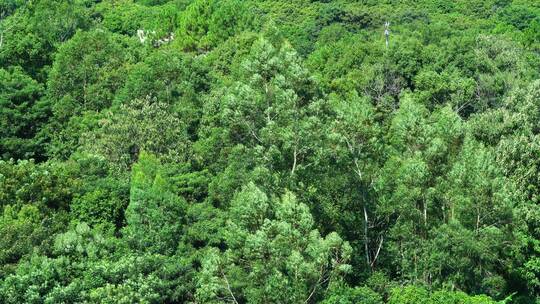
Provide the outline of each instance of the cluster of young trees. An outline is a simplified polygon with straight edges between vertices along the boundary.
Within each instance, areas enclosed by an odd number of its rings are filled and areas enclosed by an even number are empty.
[[[443,304],[540,303],[540,5],[526,0],[417,1],[201,0],[0,0],[0,281],[0,303],[206,303]],[[388,47],[383,33],[386,20],[391,22]]]

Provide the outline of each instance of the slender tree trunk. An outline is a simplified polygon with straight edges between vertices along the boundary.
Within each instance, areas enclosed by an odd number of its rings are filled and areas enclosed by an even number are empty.
[[[294,175],[295,169],[296,171],[297,161],[297,149],[296,145],[295,145],[293,153],[293,166],[291,171],[291,175]]]
[[[424,200],[423,206],[424,208],[423,212],[424,222],[424,226],[427,227],[427,203],[425,199]]]
[[[366,259],[367,265],[371,265],[369,250],[369,246],[368,227],[368,223],[369,225],[367,210],[364,202],[363,210],[364,212],[364,235],[365,249]]]
[[[375,255],[372,261],[371,262],[370,267],[371,265],[371,270],[374,271],[375,264],[378,257],[383,244],[384,239],[384,235],[382,235],[381,238],[380,242]]]
[[[231,289],[229,282],[226,276],[222,270],[222,273],[224,280],[226,284],[227,289],[231,297],[233,303],[238,304],[239,304]]]

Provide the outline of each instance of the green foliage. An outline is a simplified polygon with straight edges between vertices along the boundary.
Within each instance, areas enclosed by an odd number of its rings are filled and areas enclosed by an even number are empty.
[[[127,64],[132,58],[130,53],[137,47],[127,38],[99,29],[88,32],[79,32],[59,49],[47,84],[47,99],[51,107],[53,116],[44,131],[44,136],[51,138],[51,143],[48,150],[50,155],[66,159],[74,150],[78,143],[78,137],[87,129],[91,129],[95,122],[91,114],[106,108],[111,105],[115,92],[120,88],[125,78]],[[81,116],[86,112],[91,112],[88,117]]]
[[[126,210],[126,227],[123,231],[129,243],[137,250],[159,253],[170,253],[174,251],[178,242],[178,236],[181,234],[183,218],[185,213],[185,201],[172,193],[171,186],[163,176],[164,172],[155,156],[150,155],[143,151],[140,155],[138,162],[134,166],[132,170],[132,175],[130,195],[130,202]]]
[[[189,51],[205,52],[214,47],[228,38],[244,30],[249,30],[252,26],[253,21],[245,1],[233,0],[218,1],[212,0],[208,1],[202,0],[194,0],[180,16],[179,21],[178,37],[177,38],[179,46],[183,49]]]
[[[404,1],[352,0],[209,0],[0,0],[0,255],[0,303],[299,303],[446,304],[537,303],[540,296],[540,80],[540,6],[534,0]],[[389,34],[385,39],[385,23],[389,22]]]
[[[70,207],[73,214],[78,220],[91,224],[98,224],[118,226],[122,225],[123,215],[126,205],[122,199],[125,195],[122,187],[113,179],[105,179],[101,181],[96,181],[94,185],[95,189],[90,189],[83,194],[73,199],[72,203]]]
[[[288,43],[275,46],[268,40],[262,38],[254,43],[247,58],[237,66],[233,67],[233,77],[238,80],[231,84],[227,83],[210,96],[204,108],[200,135],[201,139],[196,145],[196,149],[212,167],[218,168],[219,162],[230,160],[229,154],[236,154],[235,160],[244,153],[254,155],[249,157],[253,161],[237,163],[230,161],[224,173],[239,175],[239,166],[248,171],[260,167],[254,172],[264,174],[268,168],[276,173],[275,179],[300,173],[309,165],[310,157],[317,150],[318,134],[313,131],[320,127],[325,104],[324,100],[318,99],[318,92],[313,80],[307,75],[308,71],[300,65],[300,59]],[[237,186],[242,183],[242,179],[238,177],[234,179],[225,178]],[[229,194],[231,189],[225,189]]]
[[[122,104],[134,99],[155,98],[160,101],[172,105],[179,104],[179,111],[187,111],[187,109],[181,109],[180,107],[193,107],[198,106],[195,102],[197,99],[197,94],[205,90],[208,85],[206,77],[204,73],[204,66],[190,56],[168,49],[159,50],[149,55],[141,62],[130,68],[129,75],[123,87],[116,96],[116,102]]]
[[[43,94],[43,86],[39,83],[24,73],[20,67],[15,67],[10,70],[0,69],[0,136],[2,140],[0,144],[0,157],[3,159],[18,159],[41,158],[43,153],[43,148],[35,138],[37,132],[46,119],[46,110],[38,101]]]
[[[32,78],[43,80],[47,77],[46,73],[53,60],[53,56],[59,44],[65,42],[74,35],[76,30],[90,28],[90,11],[86,8],[87,0],[57,0],[51,1],[41,0],[27,3],[19,8],[10,16],[2,20],[0,26],[2,41],[0,52],[0,60],[3,69],[10,65],[22,67]]]
[[[124,85],[115,97],[115,104],[128,104],[135,99],[154,99],[165,105],[177,115],[187,129],[190,138],[194,138],[201,115],[201,95],[208,90],[208,78],[205,65],[192,57],[169,49],[163,49],[148,55],[144,60],[131,68]]]
[[[439,291],[430,294],[427,290],[421,287],[410,286],[408,287],[393,290],[388,303],[391,304],[411,304],[415,303],[436,304],[451,304],[455,303],[472,304],[495,304],[496,302],[488,297],[484,296],[469,296],[464,293],[460,292]]]
[[[187,125],[168,109],[168,105],[149,99],[134,100],[120,107],[116,113],[108,112],[105,117],[98,122],[98,126],[94,130],[84,134],[81,140],[83,150],[92,152],[104,157],[121,173],[128,169],[137,159],[140,151],[144,150],[158,155],[169,161],[179,162],[187,159],[191,145],[187,132]]]
[[[2,250],[0,257],[0,278],[5,278],[6,275],[13,271],[16,265],[22,258],[27,256],[37,249],[44,253],[50,250],[51,237],[58,231],[63,221],[62,216],[56,216],[52,218],[57,222],[53,223],[47,219],[45,214],[41,213],[37,207],[32,205],[25,205],[19,209],[9,205],[4,207],[2,216],[0,218],[0,230],[3,237],[0,243]]]
[[[71,176],[68,166],[64,164],[51,162],[43,164],[35,164],[33,161],[24,160],[16,162],[10,161],[0,161],[0,206],[9,205],[14,205],[35,204],[39,206],[43,205],[55,209],[64,209],[69,205],[74,193],[78,190],[79,182]]]
[[[374,304],[379,304],[383,303],[382,298],[379,294],[375,293],[374,291],[367,287],[360,287],[350,288],[352,287],[338,285],[338,286],[332,288],[327,297],[320,303],[327,304],[351,304],[355,303]]]
[[[291,193],[287,193],[280,199],[269,200],[267,196],[251,182],[238,193],[232,201],[224,233],[224,238],[228,249],[224,252],[210,250],[206,252],[202,262],[202,269],[199,275],[196,298],[203,302],[212,303],[223,297],[236,301],[246,301],[250,303],[284,302],[301,303],[316,298],[325,284],[339,278],[343,274],[351,270],[347,263],[350,253],[350,246],[334,232],[322,238],[317,230],[313,230],[313,220],[306,205],[299,203]]]
[[[151,3],[139,3],[145,1],[121,0],[102,1],[96,5],[96,11],[102,19],[101,25],[112,32],[131,36],[135,36],[138,30],[142,30],[148,33],[152,33],[152,39],[155,40],[167,35],[168,33],[173,31],[176,27],[178,11],[176,6],[163,3],[153,3],[159,6],[147,6]]]
[[[3,0],[1,1],[0,2],[0,11],[2,11],[2,15],[1,17],[2,19],[8,16],[14,12],[15,12],[17,8],[21,7],[23,5],[23,1],[21,0]]]

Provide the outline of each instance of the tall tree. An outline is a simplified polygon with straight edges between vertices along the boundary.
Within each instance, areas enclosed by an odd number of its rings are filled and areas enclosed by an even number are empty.
[[[223,253],[216,249],[209,249],[204,256],[199,276],[196,296],[199,301],[210,303],[216,303],[223,299],[236,303],[266,303],[273,302],[304,303],[314,301],[321,296],[328,283],[339,278],[342,274],[351,270],[347,263],[351,247],[334,232],[322,238],[318,231],[313,229],[314,223],[307,206],[297,201],[292,193],[287,193],[280,199],[271,200],[253,184],[249,184],[232,200],[226,227],[223,233],[227,249]]]
[[[126,226],[123,231],[128,242],[137,250],[159,253],[171,253],[175,251],[181,234],[185,211],[185,200],[177,196],[173,193],[158,159],[153,155],[142,152],[138,162],[133,168],[130,195],[130,202],[126,210]]]
[[[8,70],[0,69],[0,139],[0,157],[4,159],[14,158],[19,159],[35,158],[39,160],[43,160],[43,147],[35,137],[43,123],[47,118],[47,111],[39,101],[44,91],[43,86],[27,75],[24,72],[20,67],[13,67]]]
[[[67,158],[77,148],[80,135],[85,131],[94,127],[96,122],[92,115],[111,106],[115,94],[124,82],[128,63],[134,59],[133,55],[139,46],[124,37],[99,29],[88,32],[79,32],[59,49],[48,80],[46,98],[52,110],[52,116],[47,126],[42,133],[45,138],[50,138],[51,142],[48,148],[48,152],[52,157]],[[83,117],[85,112],[89,116]]]

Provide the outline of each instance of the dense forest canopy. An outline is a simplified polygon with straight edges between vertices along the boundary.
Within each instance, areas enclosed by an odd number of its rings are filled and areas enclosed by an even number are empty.
[[[540,3],[536,0],[11,0],[0,0],[0,303],[206,303],[441,304],[540,303]]]

